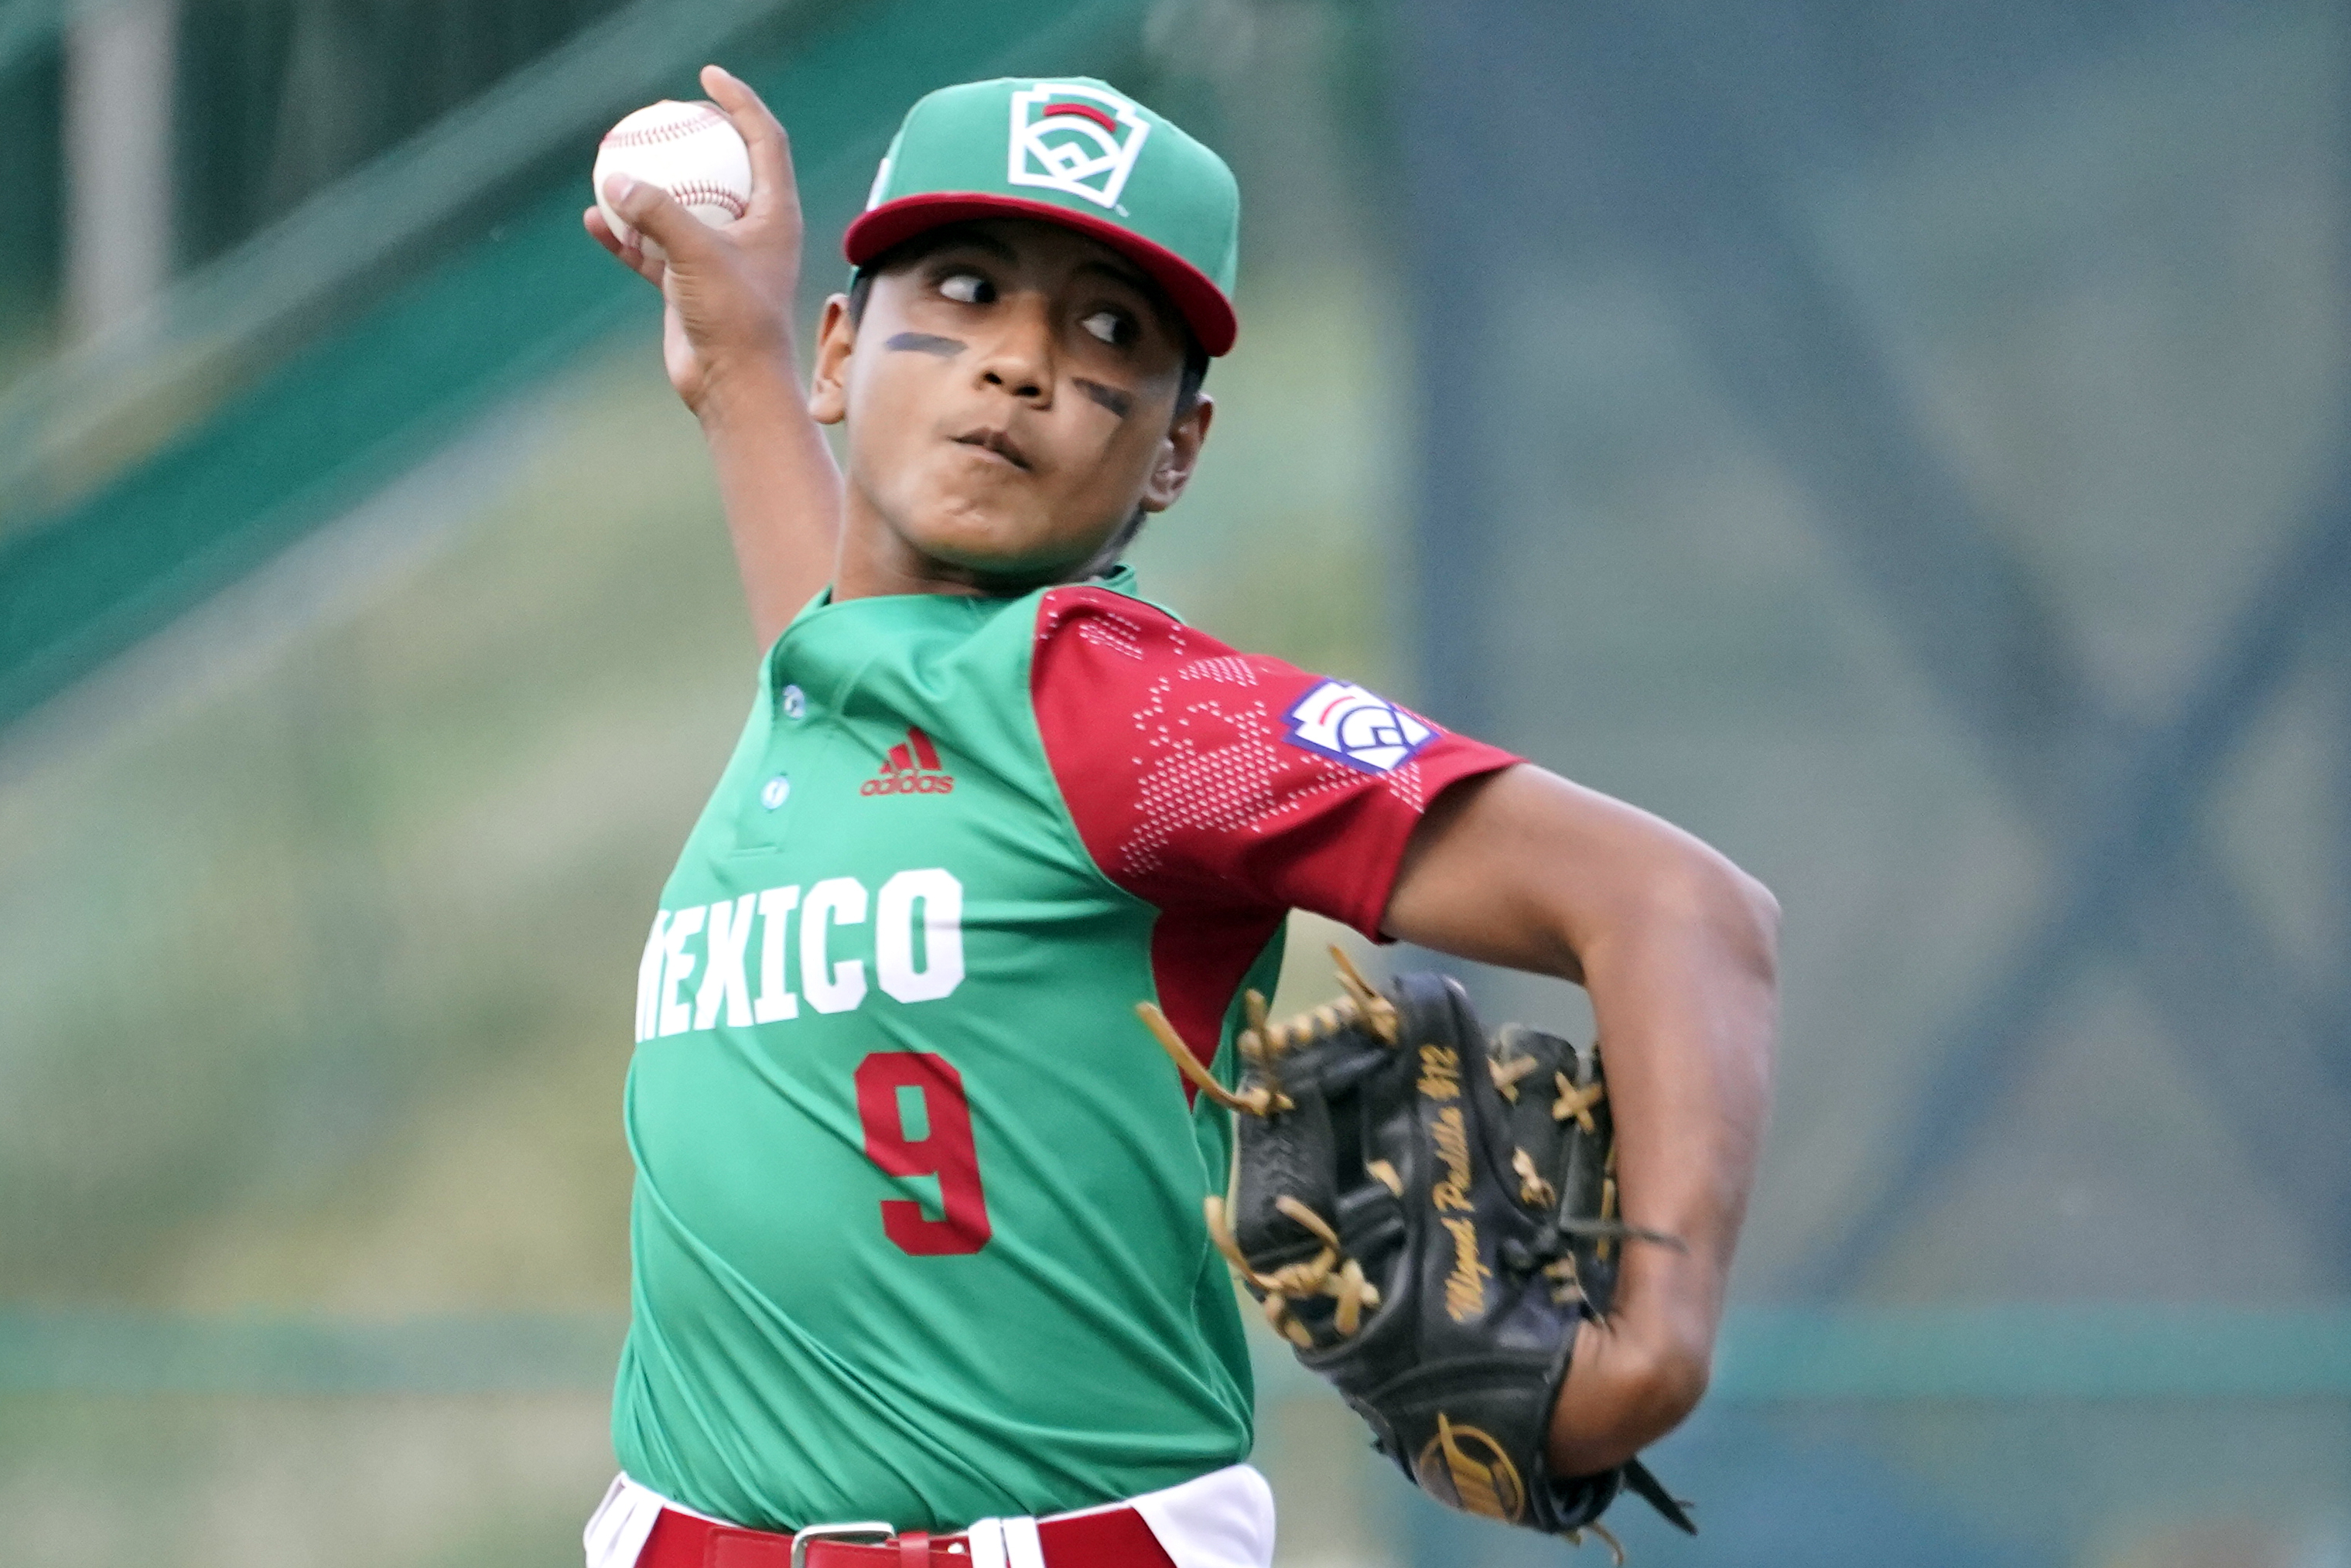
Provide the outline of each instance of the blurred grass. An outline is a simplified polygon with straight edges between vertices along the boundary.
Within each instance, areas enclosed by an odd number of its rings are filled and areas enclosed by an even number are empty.
[[[302,629],[255,679],[172,693],[132,716],[99,715],[102,737],[19,762],[0,802],[0,925],[17,934],[0,960],[0,1071],[9,1082],[0,1156],[0,1272],[18,1297],[113,1296],[156,1303],[352,1302],[392,1311],[488,1301],[613,1301],[625,1276],[613,1222],[625,1196],[615,1113],[628,951],[733,725],[749,655],[692,423],[614,362],[568,388],[488,507],[442,553],[342,618]],[[148,661],[141,674],[166,691],[193,673]]]
[[[102,1565],[335,1563],[340,1568],[577,1568],[580,1528],[611,1476],[601,1396],[570,1395],[525,1398],[301,1400],[23,1398],[0,1401],[0,1520],[7,1521],[6,1561],[28,1568],[99,1568]]]

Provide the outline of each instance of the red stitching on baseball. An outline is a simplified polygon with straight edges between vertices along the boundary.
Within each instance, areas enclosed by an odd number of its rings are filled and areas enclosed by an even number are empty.
[[[725,208],[728,213],[730,221],[739,220],[748,208],[745,200],[729,188],[706,181],[690,180],[667,187],[671,195],[682,204],[690,206],[700,201]]]
[[[726,122],[726,117],[710,105],[683,105],[693,111],[689,117],[623,131],[617,127],[603,137],[601,146],[630,147],[649,145],[695,134],[715,122]]]

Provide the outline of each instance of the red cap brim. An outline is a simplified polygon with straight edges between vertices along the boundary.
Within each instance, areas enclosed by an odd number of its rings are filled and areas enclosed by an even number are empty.
[[[1130,258],[1165,291],[1205,350],[1213,357],[1228,353],[1238,338],[1238,319],[1228,299],[1203,272],[1178,255],[1116,224],[1052,204],[984,193],[917,193],[891,201],[861,214],[844,232],[843,251],[851,265],[860,267],[906,240],[943,224],[1009,216],[1054,223],[1089,235]]]

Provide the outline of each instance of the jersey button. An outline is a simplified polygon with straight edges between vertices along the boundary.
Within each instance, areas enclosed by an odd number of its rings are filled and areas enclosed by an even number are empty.
[[[806,699],[803,691],[796,685],[787,685],[781,692],[781,709],[787,718],[797,721],[804,716],[806,710]]]
[[[764,808],[770,811],[779,809],[788,800],[790,789],[789,778],[782,774],[778,774],[767,781],[760,790],[759,799]]]

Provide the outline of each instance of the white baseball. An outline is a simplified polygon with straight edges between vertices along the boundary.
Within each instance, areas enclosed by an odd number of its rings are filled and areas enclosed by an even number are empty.
[[[664,100],[628,114],[603,136],[590,178],[597,204],[615,236],[625,244],[638,236],[606,201],[606,180],[616,172],[664,189],[704,223],[721,228],[745,215],[753,185],[747,145],[726,115],[712,102]],[[641,240],[646,256],[660,260],[662,249],[649,237]]]

